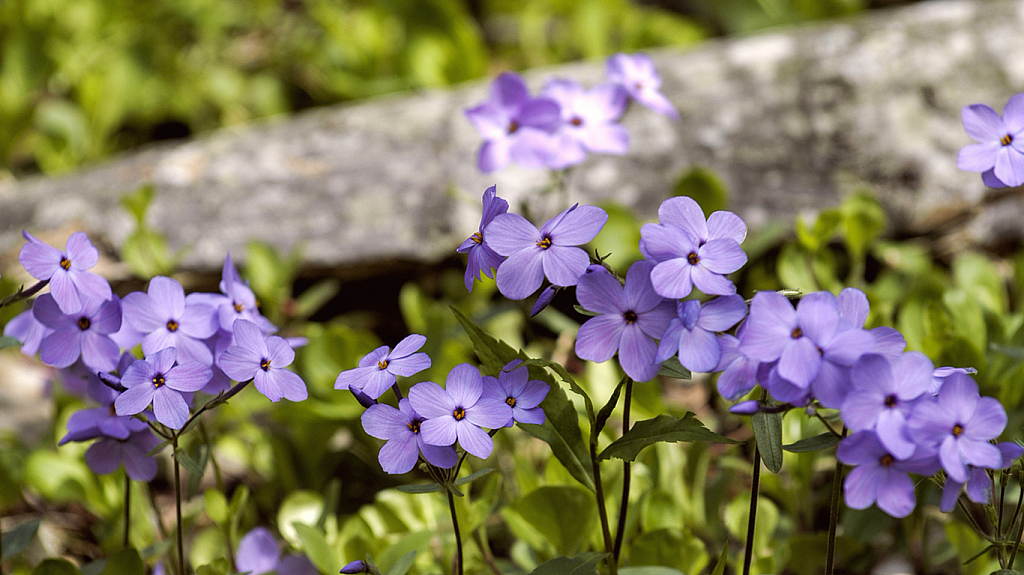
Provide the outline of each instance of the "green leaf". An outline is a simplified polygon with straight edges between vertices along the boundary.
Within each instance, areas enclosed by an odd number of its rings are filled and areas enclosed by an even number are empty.
[[[729,201],[729,193],[725,184],[714,171],[703,167],[695,167],[678,180],[673,191],[674,196],[688,196],[695,200],[701,207],[705,214],[709,215],[715,211],[727,209]]]
[[[670,356],[670,358],[663,362],[659,371],[658,375],[679,379],[683,379],[688,380],[692,378],[692,372],[683,366],[676,355]]]
[[[594,410],[593,403],[586,391],[576,383],[575,379],[569,373],[564,366],[556,362],[544,359],[535,359],[531,358],[526,360],[523,364],[527,366],[537,366],[549,368],[557,374],[569,387],[573,392],[583,397],[588,417],[592,427],[592,436],[597,437],[593,430],[593,426],[596,420],[596,415]]]
[[[621,389],[625,383],[629,380],[629,376],[624,376],[616,386],[611,396],[608,401],[597,414],[594,426],[596,430],[596,433],[600,433],[617,404]]]
[[[996,314],[1004,314],[1008,308],[1005,283],[996,266],[991,260],[981,254],[965,252],[958,255],[953,264],[953,274],[957,285],[965,290],[983,307]]]
[[[386,575],[405,575],[413,564],[418,551],[410,551],[401,557],[389,570]]]
[[[540,534],[545,542],[552,545],[556,553],[566,555],[577,553],[588,548],[591,535],[598,525],[598,517],[592,494],[573,486],[556,486],[550,485],[538,488],[509,505],[506,516],[517,516],[526,522],[535,534]]]
[[[545,562],[532,571],[530,575],[593,575],[596,571],[596,565],[606,557],[609,553],[591,552],[585,552],[577,555],[572,558],[564,557],[559,557]]]
[[[554,455],[572,476],[583,485],[594,492],[595,487],[592,465],[589,450],[583,439],[579,424],[579,417],[575,407],[569,400],[564,390],[558,386],[553,386],[540,405],[546,416],[543,425],[519,425],[520,429],[535,437],[544,441],[550,446]]]
[[[203,465],[191,456],[183,449],[179,448],[175,454],[182,466],[183,466],[192,474],[201,476],[204,472]]]
[[[147,184],[141,186],[133,192],[124,195],[120,201],[121,206],[131,214],[135,220],[137,226],[143,226],[145,221],[145,217],[149,207],[155,194],[155,187],[151,184]]]
[[[486,475],[496,470],[496,468],[484,468],[465,477],[458,479],[454,482],[454,486],[463,485],[472,481],[478,478]]]
[[[228,575],[231,571],[231,567],[226,558],[220,558],[213,561],[212,563],[198,567],[196,571],[196,575]]]
[[[396,487],[397,490],[406,493],[414,494],[431,493],[443,490],[445,487],[438,483],[431,483],[429,484],[416,484],[400,485]]]
[[[806,293],[817,291],[819,286],[809,262],[808,255],[804,248],[797,244],[790,243],[783,246],[776,261],[776,273],[783,286]]]
[[[327,303],[338,294],[340,287],[340,281],[334,278],[318,282],[306,290],[296,298],[296,317],[302,319],[308,318]]]
[[[40,519],[34,519],[25,522],[19,525],[2,536],[2,561],[5,561],[14,556],[22,552],[31,542],[38,530],[40,523]]]
[[[582,315],[586,316],[595,317],[593,316],[603,315],[598,312],[594,312],[587,310],[578,304],[574,304],[574,308],[576,312]]]
[[[1024,575],[1020,571],[1014,570],[1005,569],[1001,569],[994,572],[990,575]]]
[[[158,275],[169,275],[177,265],[177,257],[171,250],[164,236],[149,228],[139,227],[130,234],[121,247],[121,257],[135,275],[139,277],[152,277]]]
[[[0,349],[3,349],[13,347],[18,347],[22,345],[22,342],[21,342],[15,338],[8,336],[0,336]]]
[[[65,560],[51,558],[43,560],[32,572],[32,575],[80,575],[80,571],[71,563]]]
[[[205,510],[207,515],[214,523],[221,524],[227,521],[229,517],[228,510],[228,504],[225,496],[221,491],[213,489],[208,489],[204,494]]]
[[[105,575],[145,575],[145,566],[137,550],[133,548],[129,547],[118,551],[112,556],[108,558],[102,574]]]
[[[463,327],[473,344],[476,353],[485,372],[497,375],[506,364],[515,359],[527,359],[506,343],[488,334],[452,305],[449,308]]]
[[[715,567],[713,570],[711,575],[723,575],[727,564],[728,556],[728,545],[724,545],[723,548]]]
[[[783,463],[782,436],[782,413],[768,413],[758,412],[751,416],[751,422],[760,456],[767,469],[773,473],[778,473],[781,469]]]
[[[839,208],[842,214],[843,240],[852,255],[859,260],[864,258],[870,246],[886,227],[887,221],[885,211],[872,194],[863,192],[850,195],[845,199]]]
[[[722,443],[739,443],[709,430],[695,417],[694,412],[688,412],[682,419],[663,414],[651,419],[637,422],[630,430],[603,450],[599,457],[600,461],[612,457],[632,462],[642,449],[657,442],[683,442],[706,441]]]
[[[338,557],[328,544],[322,532],[314,527],[298,522],[291,523],[298,535],[302,549],[317,569],[324,573],[338,573],[342,566]]]
[[[795,453],[800,453],[817,451],[827,449],[839,443],[842,438],[830,432],[826,432],[810,438],[805,438],[791,444],[782,445],[783,450]]]

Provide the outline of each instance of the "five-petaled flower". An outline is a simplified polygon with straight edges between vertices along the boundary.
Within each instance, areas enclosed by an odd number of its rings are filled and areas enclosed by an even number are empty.
[[[384,471],[390,474],[399,474],[408,472],[413,468],[421,453],[426,461],[439,468],[453,468],[459,460],[453,447],[432,445],[424,441],[421,431],[421,426],[424,420],[413,408],[408,398],[402,398],[397,409],[387,404],[376,404],[369,407],[363,414],[361,419],[364,430],[372,437],[388,440],[379,452],[378,459]]]
[[[284,368],[290,365],[296,354],[287,341],[278,336],[268,336],[253,322],[243,319],[236,319],[233,325],[233,345],[229,346],[218,358],[218,365],[226,375],[239,382],[252,379],[257,390],[273,402],[284,398],[294,401],[306,400],[308,394],[305,384],[297,374]]]
[[[208,366],[192,361],[176,364],[177,350],[172,347],[161,349],[143,360],[136,361],[129,366],[121,378],[121,384],[127,388],[114,402],[117,415],[134,415],[144,410],[152,403],[155,416],[158,421],[174,429],[180,429],[188,420],[189,406],[182,393],[190,394],[203,388],[212,376],[212,369]]]
[[[87,271],[98,263],[98,251],[89,240],[85,232],[74,232],[68,239],[64,253],[39,240],[24,230],[23,235],[28,242],[23,246],[19,255],[19,260],[29,274],[40,280],[49,280],[50,292],[63,313],[74,313],[79,311],[87,299],[106,300],[111,299],[112,294],[109,284],[104,278]]]
[[[358,367],[341,372],[336,379],[335,389],[356,389],[373,399],[377,399],[397,382],[397,376],[408,377],[430,367],[431,361],[427,353],[414,353],[426,343],[426,337],[418,334],[411,334],[398,343],[393,351],[387,346],[381,346],[360,359]]]

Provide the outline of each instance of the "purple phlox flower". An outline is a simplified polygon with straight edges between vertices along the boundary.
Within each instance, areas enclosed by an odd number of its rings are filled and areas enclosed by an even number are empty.
[[[387,441],[379,452],[378,459],[384,471],[390,474],[399,474],[408,472],[414,467],[421,453],[430,464],[442,468],[452,468],[458,463],[458,457],[452,445],[440,446],[425,443],[420,428],[425,419],[418,415],[407,398],[399,401],[398,409],[386,404],[376,404],[369,407],[363,414],[361,418],[364,430],[371,436]]]
[[[972,375],[977,373],[976,369],[972,367],[963,368],[947,367],[949,366],[936,368],[933,373],[933,379],[928,391],[933,395],[937,395],[946,379],[947,378],[954,373],[959,373],[967,375]]]
[[[677,354],[681,364],[688,369],[695,372],[712,372],[718,365],[722,355],[720,341],[716,334],[732,327],[746,315],[747,309],[745,301],[738,295],[731,295],[717,298],[703,305],[697,300],[680,301],[676,305],[676,317],[672,319],[659,345],[655,361],[660,363]]]
[[[992,483],[988,471],[984,468],[972,466],[968,466],[968,477],[966,483],[958,482],[947,476],[944,486],[940,507],[943,512],[950,512],[955,506],[961,490],[965,490],[970,500],[977,503],[986,504],[991,503],[991,493]],[[1024,452],[1024,447],[1012,442],[1005,442],[995,445],[1000,451],[1002,458],[1000,469],[1008,469]]]
[[[217,359],[211,367],[212,371],[211,380],[199,391],[211,395],[216,395],[220,393],[225,392],[230,389],[232,383],[232,379],[224,373],[223,369],[219,365],[219,355]]]
[[[933,363],[921,352],[909,352],[892,361],[878,354],[868,354],[861,357],[852,368],[850,376],[852,387],[842,404],[841,413],[845,424],[853,431],[874,430],[883,446],[899,460],[907,459],[914,453],[916,445],[906,433],[906,423],[913,409],[915,400],[928,392],[932,379]]]
[[[719,362],[712,371],[722,371],[718,378],[717,385],[719,392],[724,398],[733,401],[750,392],[757,384],[757,374],[760,362],[751,359],[739,352],[740,339],[728,334],[719,336],[718,342],[721,353]]]
[[[906,517],[916,505],[914,483],[909,474],[931,475],[939,469],[933,448],[922,446],[910,457],[904,460],[899,460],[886,450],[873,431],[859,431],[845,438],[837,448],[837,458],[845,464],[856,466],[848,475],[843,483],[846,505],[854,509],[864,509],[875,503],[890,516],[899,518]]]
[[[73,313],[79,311],[87,298],[101,301],[110,299],[112,294],[109,284],[104,278],[87,271],[98,263],[98,251],[89,240],[85,232],[74,232],[68,239],[64,253],[44,243],[24,230],[22,235],[28,242],[23,246],[19,255],[19,260],[31,276],[39,280],[49,280],[50,291],[59,308],[65,313]]]
[[[197,391],[203,388],[212,376],[212,369],[208,366],[192,360],[175,365],[177,353],[176,348],[170,347],[161,350],[143,360],[138,360],[129,366],[121,378],[121,384],[127,388],[114,402],[117,415],[132,415],[141,412],[152,403],[156,420],[174,429],[180,429],[187,420],[189,412],[188,403],[183,394]]]
[[[743,242],[747,233],[746,223],[736,214],[726,211],[715,211],[706,220],[703,211],[698,202],[687,196],[676,196],[663,201],[658,210],[660,223],[673,225],[683,229],[695,236],[701,245],[713,240],[731,239],[738,244]]]
[[[746,400],[732,405],[729,409],[730,412],[738,415],[752,415],[760,411],[761,405],[758,400]]]
[[[357,560],[349,563],[342,567],[340,571],[340,574],[351,575],[370,572],[369,568],[365,562],[361,560]]]
[[[265,334],[271,334],[277,331],[276,326],[259,313],[257,300],[255,294],[241,278],[236,270],[229,253],[225,260],[222,272],[222,279],[219,285],[224,297],[215,305],[220,329],[230,332],[236,319],[245,319],[257,325]]]
[[[480,458],[488,457],[493,447],[492,438],[482,428],[495,429],[505,426],[511,416],[512,410],[504,401],[483,397],[483,380],[478,368],[466,363],[453,367],[446,380],[446,389],[433,382],[423,382],[411,387],[409,394],[409,400],[414,410],[427,419],[420,425],[424,442],[432,445],[445,446],[453,445],[457,441],[465,451]]]
[[[844,288],[837,298],[840,318],[839,331],[854,328],[863,328],[867,320],[870,309],[866,294],[861,290],[854,288]],[[871,352],[882,355],[891,360],[901,356],[906,346],[906,341],[898,331],[890,327],[884,326],[868,330],[875,342]]]
[[[377,402],[375,399],[371,398],[360,390],[354,387],[350,387],[348,388],[359,404],[366,408],[370,407],[377,404]]]
[[[115,295],[109,300],[86,299],[77,312],[64,314],[51,294],[45,294],[37,298],[33,306],[33,313],[38,321],[52,330],[42,341],[40,347],[40,358],[45,364],[62,368],[72,365],[79,357],[92,371],[111,371],[116,366],[121,348],[109,336],[120,329],[122,319],[120,301]]]
[[[669,218],[669,222],[649,223],[642,226],[639,248],[645,258],[657,264],[652,273],[652,282],[656,291],[664,297],[672,299],[683,298],[690,294],[694,286],[709,295],[731,295],[735,293],[735,285],[724,276],[736,271],[746,263],[747,257],[735,237],[736,225],[730,218],[723,218],[721,230],[716,226],[714,230],[723,236],[712,237],[709,222],[703,222],[703,214],[697,206],[697,214],[682,211],[683,201],[670,204],[665,210]],[[697,228],[698,220],[707,228],[709,235],[705,242],[698,234],[677,225],[672,221],[683,221]]]
[[[919,443],[937,446],[942,467],[953,480],[962,483],[967,481],[967,465],[996,469],[1003,463],[1000,450],[989,442],[1000,434],[1006,426],[1007,416],[1004,407],[994,398],[980,396],[977,385],[969,375],[954,372],[946,380],[936,397],[925,396],[916,406],[908,421],[908,429],[911,439]]]
[[[505,259],[495,252],[484,240],[484,231],[488,224],[499,214],[507,213],[509,206],[506,200],[496,196],[496,186],[491,185],[484,193],[482,199],[482,215],[479,230],[465,240],[457,249],[457,253],[468,253],[468,262],[465,274],[465,284],[468,291],[472,291],[474,279],[481,279],[480,274],[490,278],[494,278],[492,269],[497,269]]]
[[[148,429],[148,424],[130,416],[118,416],[112,401],[110,404],[98,407],[80,410],[71,415],[66,425],[67,433],[57,444],[62,445],[72,441],[83,441],[104,436],[122,440],[126,440],[131,433]]]
[[[538,406],[546,396],[550,389],[548,384],[539,380],[529,380],[529,372],[525,366],[520,366],[521,360],[516,359],[504,366],[498,377],[484,376],[483,380],[484,388],[482,397],[504,402],[512,409],[511,417],[505,427],[512,427],[515,422],[535,424],[542,424],[545,420],[544,410]]]
[[[132,432],[124,439],[107,436],[102,436],[86,450],[85,457],[86,462],[92,471],[99,474],[107,474],[116,470],[119,466],[123,465],[127,474],[130,479],[141,481],[150,481],[156,476],[157,466],[155,457],[146,455],[160,444],[160,440],[143,424],[145,428]]]
[[[991,108],[982,104],[975,104],[964,107],[962,111],[963,124],[967,134],[978,142],[964,147],[960,150],[957,162],[958,168],[963,170],[983,173],[986,184],[998,183],[1005,185],[992,187],[1017,186],[1024,184],[1024,92],[1011,97],[1005,106],[1002,117]]]
[[[615,84],[604,84],[587,91],[577,82],[565,79],[553,79],[545,85],[541,95],[557,101],[561,109],[561,124],[553,134],[556,144],[555,155],[548,163],[550,168],[561,169],[583,162],[587,152],[615,154],[626,154],[629,146],[628,132],[618,122],[628,103],[626,90]]]
[[[531,310],[530,317],[534,317],[549,305],[559,290],[563,288],[559,286],[549,285],[540,293]]]
[[[601,314],[587,320],[579,329],[575,349],[580,358],[598,362],[606,361],[618,352],[620,365],[629,377],[640,382],[652,380],[661,368],[656,358],[658,348],[655,340],[663,335],[674,315],[673,303],[656,294],[649,279],[653,264],[641,260],[631,265],[627,273],[624,287],[613,275],[598,266],[590,266],[598,270],[581,275],[576,291],[577,299],[585,309]]]
[[[508,257],[498,269],[496,275],[497,287],[502,294],[511,299],[518,300],[526,298],[540,287],[545,277],[556,286],[576,285],[578,279],[585,271],[590,262],[587,252],[577,246],[593,240],[608,220],[608,215],[603,209],[593,206],[576,204],[549,220],[539,230],[519,214],[507,213],[496,216],[485,230],[487,242],[497,254]]]
[[[238,572],[250,575],[263,575],[271,572],[275,572],[281,575],[315,575],[319,573],[305,555],[292,554],[282,557],[277,541],[267,528],[257,527],[248,532],[239,542],[236,557],[236,565]]]
[[[216,310],[207,304],[187,302],[182,285],[169,277],[158,276],[151,279],[147,293],[135,292],[128,294],[123,300],[124,318],[134,328],[146,334],[142,341],[143,352],[148,356],[168,347],[176,347],[182,362],[194,361],[208,365],[213,364],[213,353],[203,341],[217,333]]]
[[[228,347],[218,359],[218,365],[228,377],[240,382],[252,379],[257,390],[273,402],[285,398],[294,401],[303,401],[309,396],[304,382],[297,374],[284,368],[290,365],[295,357],[295,352],[282,337],[272,335],[268,336],[254,323],[244,319],[236,319],[233,328],[234,345]]]
[[[38,353],[42,339],[52,331],[37,320],[31,308],[10,319],[4,328],[3,335],[15,338],[22,343],[21,352],[26,355],[33,356]]]
[[[430,367],[431,361],[425,352],[414,353],[426,343],[426,337],[418,334],[411,334],[398,343],[393,351],[387,346],[381,346],[363,357],[359,362],[359,367],[341,372],[335,381],[335,389],[353,388],[359,390],[371,398],[376,399],[395,384],[398,376],[408,377]]]
[[[630,97],[650,109],[674,119],[678,118],[678,111],[659,90],[662,81],[651,59],[647,54],[641,53],[631,54],[617,53],[607,60],[606,72],[609,80],[622,86],[628,93]]]
[[[511,160],[526,168],[539,168],[545,166],[555,151],[550,133],[560,124],[560,111],[558,103],[548,98],[532,98],[522,78],[516,74],[507,72],[498,76],[491,85],[489,100],[465,111],[467,116],[485,139],[478,156],[478,166],[481,171],[488,172],[502,168]]]

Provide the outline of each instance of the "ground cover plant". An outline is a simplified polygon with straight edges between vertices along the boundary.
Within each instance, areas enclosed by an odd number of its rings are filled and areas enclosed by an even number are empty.
[[[916,572],[1014,573],[1024,523],[1020,437],[1024,378],[1024,255],[960,253],[942,261],[920,240],[887,241],[885,213],[867,190],[788,229],[752,230],[727,207],[728,193],[711,173],[695,168],[660,205],[657,221],[642,223],[622,207],[572,204],[558,176],[546,194],[559,209],[538,218],[505,201],[495,186],[480,193],[481,225],[453,250],[465,255],[465,268],[438,270],[429,287],[409,283],[395,303],[408,331],[392,341],[380,341],[357,314],[318,324],[307,320],[338,288],[324,281],[292,296],[297,262],[252,245],[242,274],[228,253],[215,291],[187,290],[173,275],[171,254],[135,289],[112,285],[92,271],[100,254],[83,231],[70,234],[62,250],[25,231],[19,271],[5,271],[4,344],[50,369],[54,416],[39,442],[7,434],[0,457],[0,500],[5,516],[0,565],[6,573],[498,573],[857,573],[898,557]],[[607,82],[593,87],[554,77],[535,94],[512,72],[496,76],[488,99],[464,112],[484,138],[476,162],[485,173],[513,163],[564,173],[593,154],[628,154],[633,141],[618,120],[626,113],[676,114],[649,56],[617,53],[607,61]],[[964,107],[965,145],[956,161],[994,188],[1024,185],[1024,93],[1010,97],[1001,115],[981,103]],[[142,225],[151,191],[143,189],[124,202]],[[155,262],[124,253],[136,271],[153,271]],[[17,289],[10,276],[33,278]]]

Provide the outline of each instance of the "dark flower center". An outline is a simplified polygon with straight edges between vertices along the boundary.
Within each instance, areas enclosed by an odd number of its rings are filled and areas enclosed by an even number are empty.
[[[109,407],[109,411],[108,413],[110,417],[116,416],[116,409],[114,404],[112,402]]]
[[[483,240],[483,238],[482,233],[478,231],[473,234],[470,239],[471,239],[477,244],[481,244]]]
[[[893,394],[889,394],[885,399],[884,403],[887,408],[891,408],[896,407],[898,403],[898,398]]]
[[[690,265],[697,265],[700,261],[700,259],[696,252],[692,252],[687,256],[687,260]]]
[[[575,116],[571,118],[570,123],[574,126],[581,126],[583,123],[583,119],[578,116]]]
[[[412,419],[407,425],[411,432],[415,434],[420,434],[420,425],[422,420],[416,419]]]
[[[550,248],[552,244],[552,239],[548,236],[544,236],[540,241],[536,243],[537,246],[543,248],[541,249],[546,249]]]
[[[506,404],[513,408],[516,406],[516,398],[509,396],[505,401]]]
[[[386,358],[382,360],[378,361],[378,368],[382,370],[386,369],[389,364],[389,362]]]
[[[460,421],[465,418],[465,411],[463,407],[459,406],[453,410],[453,416],[455,420]]]
[[[964,427],[960,424],[958,423],[953,426],[952,433],[955,437],[960,437],[964,432]]]
[[[510,120],[510,121],[507,128],[507,133],[510,134],[515,133],[519,128],[520,127],[518,123],[514,120]]]
[[[71,265],[71,261],[65,256],[62,256],[62,257],[59,264],[61,268],[62,268],[66,271],[70,269]]]
[[[1004,146],[1009,146],[1013,141],[1013,136],[1009,134],[1006,134],[1000,138],[1000,143]],[[63,261],[62,264],[63,266]]]
[[[642,82],[639,82],[639,81],[634,84],[634,89],[637,91],[641,91],[643,87],[643,86]]]
[[[800,327],[796,327],[791,333],[791,338],[796,339],[798,339],[803,336],[803,333]]]
[[[162,386],[166,383],[164,375],[161,373],[156,373],[152,378],[152,382],[155,388],[158,388]]]
[[[636,313],[632,310],[628,310],[622,314],[627,324],[633,324],[637,321],[638,317]]]
[[[85,331],[89,329],[91,325],[91,322],[89,318],[83,316],[78,320],[77,324],[81,331]]]
[[[271,362],[270,362],[269,358],[263,358],[260,363],[260,368],[264,371],[269,371]]]
[[[166,325],[167,329],[171,332],[175,332],[179,327],[179,323],[173,319],[168,321]]]
[[[894,459],[892,455],[887,454],[879,459],[880,464],[884,467],[889,467],[894,463]]]
[[[241,303],[236,302],[232,305],[237,313],[241,313],[244,309],[244,305]]]

